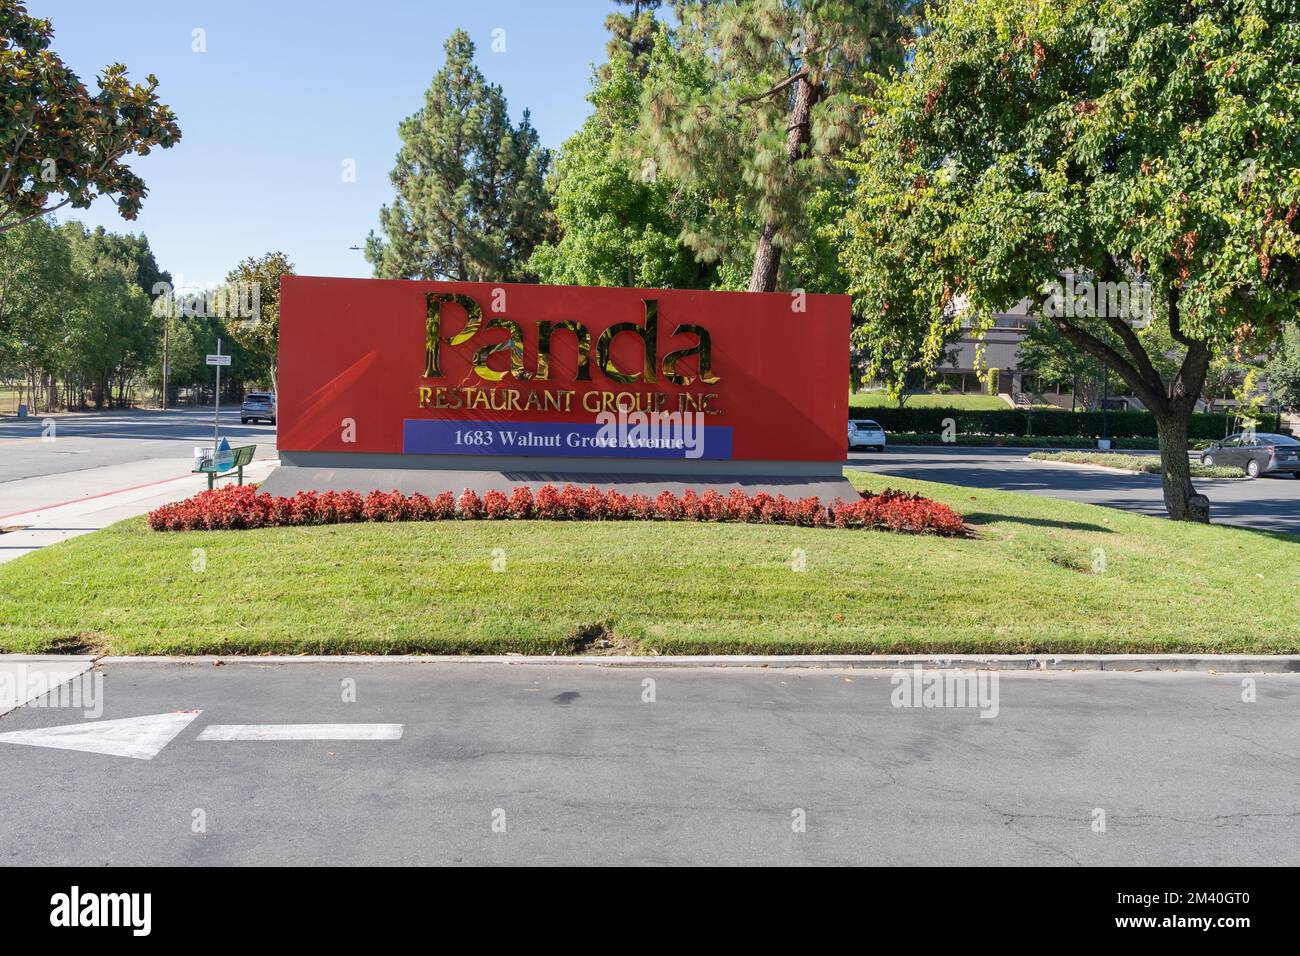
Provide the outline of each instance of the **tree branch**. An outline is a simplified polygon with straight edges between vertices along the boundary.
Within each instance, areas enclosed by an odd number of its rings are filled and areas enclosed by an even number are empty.
[[[1107,314],[1104,318],[1109,328],[1117,334],[1130,354],[1144,378],[1154,389],[1162,391],[1164,387],[1163,380],[1156,369],[1136,333],[1124,318]],[[1109,251],[1103,251],[1106,273],[1103,277],[1104,281],[1114,282],[1127,281],[1121,273],[1117,263]]]
[[[1169,295],[1169,324],[1171,335],[1176,341],[1185,346],[1190,348],[1196,341],[1187,336],[1181,329],[1181,313],[1179,304],[1180,288],[1175,284],[1171,289]]]
[[[1072,344],[1099,359],[1114,369],[1133,390],[1134,394],[1149,408],[1164,407],[1168,401],[1162,386],[1154,389],[1137,367],[1112,347],[1085,330],[1072,325],[1062,317],[1049,316],[1050,320],[1064,338]]]
[[[34,111],[22,132],[15,142],[12,156],[6,167],[3,178],[0,181],[0,193],[4,190],[8,184],[18,159],[18,156],[22,146],[30,132],[32,123],[34,120]]]
[[[778,93],[809,74],[810,70],[805,66],[795,73],[790,75],[763,93],[738,99],[737,104],[747,104],[760,101]]]

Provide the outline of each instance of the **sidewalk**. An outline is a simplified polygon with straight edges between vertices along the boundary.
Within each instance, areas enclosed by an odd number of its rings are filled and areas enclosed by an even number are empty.
[[[207,489],[206,476],[190,474],[193,458],[164,458],[0,483],[0,528],[16,529],[0,535],[0,563],[13,560],[40,548],[103,528],[118,521],[146,513],[160,505],[185,498]],[[279,461],[275,457],[256,458],[244,471],[244,482],[263,480]],[[222,478],[218,486],[235,480]]]

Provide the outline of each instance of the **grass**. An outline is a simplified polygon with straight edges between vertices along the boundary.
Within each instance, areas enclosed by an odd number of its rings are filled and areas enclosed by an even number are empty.
[[[887,437],[889,445],[939,445],[948,444],[961,447],[1073,448],[1088,449],[1097,448],[1097,439],[1092,437],[1072,436],[1044,436],[982,435],[959,432],[952,443],[944,443],[941,433],[905,432],[888,431]],[[1159,447],[1156,439],[1114,438],[1111,443],[1114,448],[1149,450]]]
[[[606,636],[631,653],[1114,652],[1300,652],[1300,538],[1217,526],[1193,526],[1072,502],[849,472],[860,488],[901,487],[945,501],[965,514],[978,538],[945,539],[872,532],[728,524],[481,522],[371,524],[192,533],[151,533],[139,517],[0,566],[0,649],[19,652],[206,653],[564,653],[583,649],[594,635]],[[506,554],[503,574],[490,569],[497,547]],[[792,557],[802,550],[807,570],[792,571]]]
[[[0,385],[0,414],[16,414],[17,409],[19,402],[19,389],[15,387]]]
[[[972,393],[965,394],[957,393],[942,394],[932,393],[911,395],[907,400],[906,407],[926,407],[952,408],[964,410],[1009,410],[1010,406],[997,397]],[[850,412],[888,407],[896,407],[896,403],[884,391],[869,391],[849,395]]]
[[[1145,456],[1097,452],[1064,451],[1060,452],[1032,452],[1028,457],[1039,460],[1101,466],[1134,472],[1159,475],[1163,472],[1160,458],[1156,456]],[[1208,466],[1193,461],[1190,466],[1192,478],[1240,478],[1244,476],[1243,470],[1237,467],[1220,465]]]

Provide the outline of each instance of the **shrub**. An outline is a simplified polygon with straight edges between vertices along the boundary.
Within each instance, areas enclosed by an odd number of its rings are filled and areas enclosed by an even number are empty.
[[[509,516],[509,500],[505,494],[496,490],[491,490],[484,495],[482,501],[484,516],[490,519],[501,519]]]
[[[533,496],[528,486],[519,486],[513,489],[508,504],[508,508],[511,518],[524,519],[531,517],[533,512]]]
[[[407,516],[409,520],[420,521],[432,520],[434,516],[434,504],[427,496],[416,492],[407,499]]]
[[[1077,412],[1033,409],[975,410],[946,407],[907,406],[902,408],[886,407],[872,409],[870,415],[888,432],[934,434],[942,434],[945,419],[954,419],[959,444],[973,436],[1016,436],[1097,438],[1102,432],[1102,412]],[[1115,439],[1157,438],[1155,416],[1145,411],[1113,411],[1106,414],[1108,433]],[[1221,439],[1228,431],[1228,416],[1224,413],[1197,413],[1192,415],[1189,430],[1189,439]],[[1265,414],[1258,431],[1277,431],[1278,415]]]
[[[431,499],[421,494],[373,491],[363,497],[353,492],[300,492],[292,497],[277,497],[257,492],[255,486],[230,486],[201,493],[191,498],[153,510],[146,521],[156,531],[223,530],[360,521],[383,522],[463,519],[638,520],[769,523],[811,527],[864,528],[955,536],[967,534],[961,518],[948,507],[927,498],[890,490],[824,506],[816,496],[794,500],[781,495],[753,494],[734,489],[725,497],[712,489],[701,495],[689,489],[679,496],[666,489],[653,499],[641,494],[626,496],[617,491],[568,485],[559,490],[547,484],[534,494],[525,486],[515,487],[509,495],[493,490],[480,497],[467,487],[458,498],[445,491]]]
[[[475,519],[483,516],[483,507],[481,499],[472,489],[466,488],[456,502],[456,516],[465,519]]]

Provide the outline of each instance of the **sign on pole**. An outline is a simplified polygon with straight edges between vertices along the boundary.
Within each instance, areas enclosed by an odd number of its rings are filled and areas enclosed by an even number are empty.
[[[220,382],[220,367],[230,365],[230,356],[221,354],[221,340],[217,338],[217,350],[215,354],[207,354],[206,359],[206,365],[215,366],[214,413],[214,426],[213,455],[217,455],[220,442],[219,437]]]

